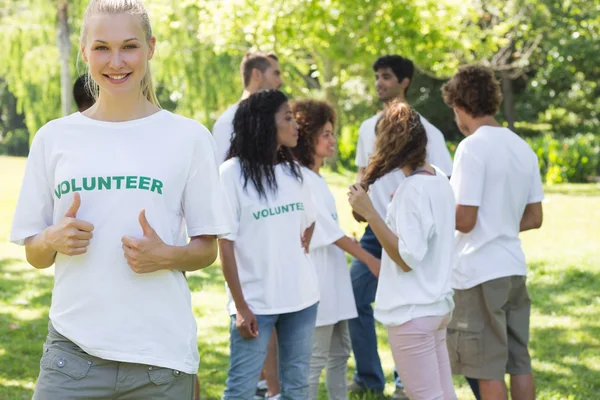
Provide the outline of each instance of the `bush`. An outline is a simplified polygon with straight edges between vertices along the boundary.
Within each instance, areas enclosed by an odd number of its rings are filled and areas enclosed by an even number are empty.
[[[27,129],[14,129],[16,130],[9,131],[4,138],[0,138],[0,154],[15,156],[27,156],[29,152],[29,135]]]
[[[539,161],[542,179],[548,184],[563,183],[563,182],[578,183],[588,182],[592,179],[600,175],[600,136],[589,133],[587,134],[576,134],[574,137],[558,139],[549,134],[533,138],[528,138],[527,140],[537,154]]]

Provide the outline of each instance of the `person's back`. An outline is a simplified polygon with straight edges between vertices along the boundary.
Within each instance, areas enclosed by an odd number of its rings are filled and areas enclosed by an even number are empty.
[[[511,374],[511,397],[516,400],[531,400],[535,398],[535,387],[528,348],[531,300],[526,286],[527,272],[525,258],[518,235],[523,231],[540,228],[543,218],[542,201],[543,191],[537,157],[525,141],[494,119],[502,100],[501,87],[491,70],[477,66],[465,66],[442,88],[444,102],[453,108],[459,130],[467,137],[459,144],[455,157],[451,183],[456,199],[456,250],[453,275],[455,310],[448,328],[448,345],[453,373],[476,379],[477,383],[470,381],[477,398],[480,392],[482,398],[508,398],[504,374]]]
[[[539,179],[539,168],[536,155],[525,141],[507,128],[487,126],[483,126],[459,144],[455,158],[456,167],[452,182],[457,191],[461,194],[462,204],[471,203],[479,207],[477,222],[472,230],[467,233],[457,232],[457,241],[458,263],[455,270],[455,287],[460,288],[504,276],[517,275],[525,275],[526,269],[525,258],[518,235],[520,230],[520,222],[526,206],[531,201],[531,188],[535,181]],[[468,168],[470,177],[474,174],[481,174],[481,185],[477,187],[461,185],[463,179],[469,179],[462,173]],[[467,264],[473,266],[477,270],[463,269]],[[494,260],[492,264],[484,260]]]

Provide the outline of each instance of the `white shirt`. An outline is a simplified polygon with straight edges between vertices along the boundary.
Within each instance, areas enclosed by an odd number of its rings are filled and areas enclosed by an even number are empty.
[[[208,130],[194,121],[163,110],[145,118],[124,122],[108,122],[93,120],[78,113],[47,123],[36,135],[31,148],[11,234],[11,241],[22,244],[26,238],[37,234],[60,220],[72,204],[74,190],[82,196],[77,218],[94,224],[93,236],[86,254],[77,256],[55,255],[55,280],[50,311],[50,318],[56,330],[90,354],[103,359],[160,366],[195,374],[199,363],[196,339],[196,324],[192,312],[190,292],[183,274],[175,270],[163,270],[153,273],[137,274],[131,270],[124,257],[121,240],[123,236],[143,237],[138,218],[141,210],[145,208],[148,221],[167,245],[179,245],[187,224],[188,236],[227,234],[230,221],[218,175],[214,143]]]
[[[316,326],[332,325],[340,321],[355,318],[357,314],[349,270],[345,254],[343,250],[333,243],[346,236],[338,224],[335,199],[324,179],[310,169],[303,168],[303,175],[310,189],[317,213],[316,225],[310,246],[310,255],[318,274],[320,293],[320,300],[318,309]]]
[[[227,192],[234,221],[232,225],[231,233],[224,238],[234,242],[234,253],[243,294],[248,305],[255,314],[270,315],[299,311],[319,302],[318,280],[315,268],[309,256],[301,246],[301,235],[315,220],[315,211],[308,184],[300,181],[282,164],[275,166],[275,173],[278,189],[276,193],[267,189],[266,198],[259,196],[251,180],[249,180],[245,189],[238,157],[227,160],[220,168],[221,178]],[[230,315],[236,314],[236,308],[228,288],[228,311]]]
[[[230,148],[234,130],[233,125],[234,116],[239,106],[237,103],[231,106],[218,118],[213,127],[212,132],[216,144],[217,152],[217,161],[220,163],[224,162]]]
[[[507,128],[483,126],[460,143],[456,151],[454,171],[451,181],[457,204],[468,206],[478,206],[477,222],[473,230],[466,234],[456,231],[456,254],[453,283],[454,289],[467,289],[487,281],[507,276],[526,275],[526,262],[519,237],[520,223],[527,204],[541,202],[543,198],[543,191],[537,157],[526,142]]]
[[[452,191],[447,178],[440,170],[436,168],[437,176],[414,175],[407,178],[401,183],[388,208],[387,223],[392,231],[398,236],[398,248],[400,256],[412,270],[406,273],[383,251],[381,269],[375,301],[375,319],[387,326],[397,326],[413,319],[428,316],[441,316],[453,311],[454,305],[451,285],[455,219],[455,205]]]
[[[447,176],[451,176],[452,172],[452,160],[449,152],[446,146],[444,136],[437,128],[427,121],[424,117],[420,116],[421,121],[425,129],[428,139],[426,151],[427,151],[427,161],[442,170]],[[403,173],[398,169],[384,176],[374,183],[369,189],[369,195],[376,209],[383,218],[386,214],[388,205],[392,196],[400,183],[405,177]],[[359,129],[359,135],[356,152],[355,164],[359,167],[367,167],[371,156],[374,150],[376,135],[376,125],[382,114],[378,114],[363,122]]]

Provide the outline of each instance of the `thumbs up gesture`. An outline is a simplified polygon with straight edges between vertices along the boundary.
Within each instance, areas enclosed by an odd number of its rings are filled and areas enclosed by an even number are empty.
[[[76,218],[81,204],[81,198],[79,193],[75,191],[72,203],[68,210],[60,221],[46,230],[44,239],[47,245],[55,251],[59,253],[71,256],[85,254],[93,236],[94,225],[90,223]]]
[[[139,215],[139,223],[142,229],[143,234],[142,238],[136,238],[129,236],[122,237],[122,246],[125,258],[128,264],[133,271],[137,273],[147,273],[170,268],[165,252],[168,247],[161,239],[154,229],[150,225],[146,217],[145,210],[142,210]]]

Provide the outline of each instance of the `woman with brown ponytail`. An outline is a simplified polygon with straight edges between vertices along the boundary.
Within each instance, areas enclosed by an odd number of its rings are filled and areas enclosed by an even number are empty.
[[[375,151],[369,162],[362,184],[351,185],[348,195],[353,210],[367,220],[384,249],[375,303],[375,318],[387,327],[389,340],[397,369],[410,400],[457,399],[454,392],[446,343],[446,329],[454,307],[451,285],[451,277],[455,222],[455,206],[453,193],[446,176],[426,161],[427,137],[418,113],[404,103],[394,103],[387,108],[378,123]],[[388,173],[400,169],[406,177],[399,185],[390,204],[385,222],[374,207],[367,193],[369,186]]]

